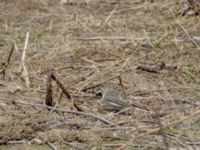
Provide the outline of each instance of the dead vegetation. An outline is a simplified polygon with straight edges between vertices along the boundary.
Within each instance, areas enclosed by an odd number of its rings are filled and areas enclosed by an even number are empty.
[[[199,129],[200,109],[200,79],[200,58],[199,15],[185,12],[180,15],[181,1],[141,0],[110,0],[85,0],[81,1],[75,0],[58,1],[54,0],[20,0],[16,1],[0,0],[1,13],[0,18],[1,25],[0,48],[0,76],[0,149],[75,149],[79,150],[86,149],[103,149],[107,150],[114,149],[168,149],[189,148],[194,149],[200,147],[200,134]],[[136,102],[148,106],[149,112],[135,108],[126,109],[116,113],[112,113],[103,109],[94,93],[105,88],[114,88],[120,90],[127,96],[134,98]]]

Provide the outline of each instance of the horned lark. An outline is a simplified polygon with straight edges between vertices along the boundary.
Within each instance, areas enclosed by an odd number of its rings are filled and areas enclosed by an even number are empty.
[[[136,104],[133,102],[128,101],[126,97],[122,96],[119,91],[112,89],[106,89],[103,91],[99,92],[95,95],[100,96],[101,96],[101,100],[100,101],[106,108],[107,109],[114,111],[118,111],[124,108],[129,107],[135,107],[149,111],[148,110],[146,107],[142,106],[141,106],[138,104]]]

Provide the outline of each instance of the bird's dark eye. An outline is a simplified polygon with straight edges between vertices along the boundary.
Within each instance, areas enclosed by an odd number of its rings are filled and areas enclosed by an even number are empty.
[[[95,95],[99,97],[102,97],[103,95],[104,94],[100,91],[98,91]]]

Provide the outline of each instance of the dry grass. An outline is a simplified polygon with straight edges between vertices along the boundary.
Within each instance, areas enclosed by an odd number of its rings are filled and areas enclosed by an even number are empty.
[[[0,4],[1,13],[0,18],[0,56],[1,70],[5,72],[1,73],[0,86],[0,149],[54,149],[73,149],[95,149],[127,149],[163,149],[167,145],[168,149],[177,148],[200,148],[199,124],[200,114],[199,110],[200,98],[199,74],[200,54],[199,30],[200,20],[199,16],[191,16],[187,15],[182,17],[175,16],[180,5],[177,1],[164,1],[156,0],[152,2],[148,1],[126,0],[122,1],[114,0],[110,1],[104,0],[89,0],[81,1],[75,0],[69,3],[63,4],[55,0],[20,0],[16,1],[2,0]],[[94,95],[95,91],[109,87],[121,90],[128,96],[134,97],[137,102],[147,106],[152,112],[147,112],[137,109],[132,109],[129,113],[113,114],[102,109],[98,99]],[[44,106],[46,91],[46,80],[49,70],[53,70],[59,80],[69,92],[72,97],[71,101],[64,95],[59,87],[53,81],[53,99],[57,107],[52,109]],[[178,67],[175,69],[164,69],[156,73],[152,73],[135,69],[141,65],[150,65],[156,62],[164,62],[168,68]],[[80,107],[85,112],[79,113],[73,105]],[[97,119],[105,119],[106,124]],[[11,55],[12,44],[15,48]],[[9,52],[12,58],[8,61]]]

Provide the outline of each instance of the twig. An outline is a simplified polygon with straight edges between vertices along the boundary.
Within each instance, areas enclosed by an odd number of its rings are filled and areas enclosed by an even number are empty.
[[[176,19],[176,22],[182,29],[188,37],[196,47],[200,50],[200,47],[195,40],[191,37],[187,31],[180,23],[180,21],[179,23]]]
[[[13,140],[11,141],[9,141],[5,144],[24,144],[26,142],[23,140],[14,140],[16,141]]]
[[[175,35],[175,38],[170,41],[172,41],[176,43],[176,46],[178,42],[190,42],[191,41],[191,39],[187,37],[176,37],[176,35]],[[200,41],[200,37],[199,36],[191,36],[191,37],[194,41],[198,41],[199,42]],[[176,31],[177,32],[177,31]],[[176,34],[177,34],[177,33]]]
[[[62,93],[64,93],[69,100],[71,100],[71,96],[68,91],[67,91],[63,85],[57,78],[52,71],[49,71],[46,84],[47,89],[46,90],[46,97],[45,104],[48,106],[53,106],[53,102],[52,89],[52,83],[51,85],[52,79],[53,79],[61,89],[62,91]],[[72,99],[73,105],[78,111],[84,111],[80,108],[79,107]],[[62,97],[62,94],[61,95],[59,100],[59,102]]]
[[[12,43],[12,46],[10,51],[6,62],[2,64],[4,65],[4,67],[2,71],[0,71],[0,74],[3,74],[3,78],[4,78],[6,73],[6,69],[7,69],[10,63],[11,57],[15,48],[14,43]]]
[[[10,63],[11,57],[15,48],[14,43],[12,43],[12,47],[10,52],[6,63],[7,63],[8,66]]]
[[[80,58],[85,61],[90,63],[96,67],[97,66],[99,66],[99,64],[95,62],[84,57]]]
[[[140,122],[150,124],[155,124],[156,122],[155,121],[141,120],[126,120],[128,121],[123,121],[115,123],[115,124],[113,125],[118,126],[130,123],[135,122]]]
[[[29,36],[29,32],[27,32],[25,41],[24,48],[21,61],[22,69],[23,69],[22,72],[22,77],[23,77],[27,88],[29,89],[30,87],[30,83],[28,75],[28,72],[25,65],[26,50],[27,49]]]
[[[97,131],[110,130],[119,130],[117,131],[122,130],[126,130],[131,131],[129,130],[133,131],[134,130],[135,132],[136,128],[134,127],[110,127],[106,128],[95,128],[91,130]]]
[[[51,110],[63,112],[76,114],[78,115],[82,115],[92,117],[102,121],[103,122],[110,125],[113,125],[113,123],[109,121],[102,117],[102,116],[91,113],[76,111],[71,110],[67,109],[61,108],[50,107],[45,105],[39,104],[35,104],[19,101],[21,102],[17,101],[16,103],[18,104],[27,105],[38,107],[47,108]]]
[[[114,8],[109,14],[102,25],[108,24],[107,23],[115,12],[119,5],[116,5]]]
[[[127,41],[131,41],[132,43],[131,38],[132,37],[125,36],[119,37],[115,37],[109,36],[111,37],[105,36],[98,36],[94,37],[79,37],[78,40],[88,41],[92,41],[91,42],[95,40],[103,40],[101,39],[106,40],[112,40]],[[142,40],[146,40],[146,37],[134,37],[134,40],[141,41]]]
[[[52,143],[48,141],[47,144],[48,145],[49,145],[52,150],[57,150],[56,146]]]
[[[52,73],[52,79],[54,79],[57,84],[61,89],[65,95],[66,95],[69,100],[71,100],[71,96],[68,91],[67,91],[63,85],[58,79],[55,75],[56,74]]]
[[[84,109],[82,108],[73,100],[73,105],[78,111],[82,111],[83,113]]]
[[[68,66],[60,67],[52,69],[55,71],[67,69],[76,69],[83,68],[88,69],[92,69],[95,67],[89,66],[80,66],[82,65],[78,66],[74,65],[70,65]],[[39,74],[43,74],[47,72],[53,70],[51,69],[47,69],[45,70],[44,70],[40,72],[39,73]]]
[[[16,52],[19,53],[19,50],[15,41],[14,40],[12,41]]]
[[[121,76],[120,75],[118,76],[119,82],[120,84],[124,95],[126,95],[124,87]]]
[[[54,78],[54,80],[61,89],[62,91],[70,101],[72,99],[73,106],[79,111],[83,111],[83,109],[79,107],[77,103],[75,103],[75,102],[71,97],[71,96],[68,91],[67,91],[63,85],[54,74],[55,73],[50,72],[52,73],[50,74],[52,78],[53,80]]]
[[[119,147],[124,144],[104,144],[101,146],[108,147]],[[145,147],[144,146],[137,144],[130,144],[127,146],[139,148]]]
[[[69,146],[74,149],[80,150],[84,150],[84,149],[72,143],[64,141],[63,143],[67,145],[68,146]]]
[[[48,106],[53,106],[53,102],[52,89],[52,83],[51,85],[52,81],[52,72],[49,72],[47,77],[46,86],[47,90],[46,88],[46,95],[45,104]]]

